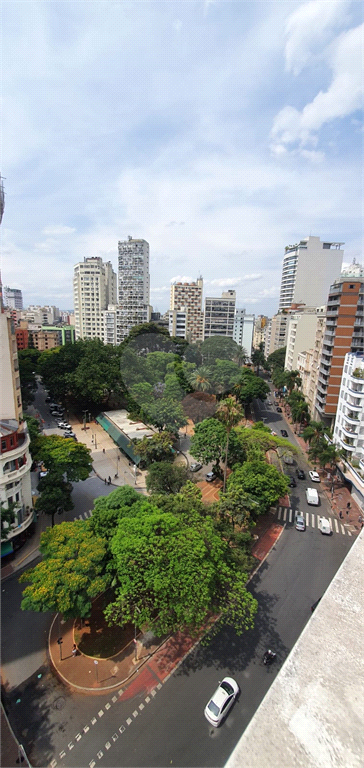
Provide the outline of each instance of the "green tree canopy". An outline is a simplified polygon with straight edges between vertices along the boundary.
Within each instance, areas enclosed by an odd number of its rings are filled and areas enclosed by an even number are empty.
[[[226,430],[221,422],[215,418],[208,418],[195,426],[195,432],[191,439],[190,448],[190,454],[197,460],[205,464],[212,462],[217,466],[225,452],[226,442]]]
[[[211,336],[204,341],[198,346],[202,357],[203,365],[208,365],[215,363],[216,360],[240,360],[241,356],[241,348],[232,338],[223,336]]]
[[[286,351],[286,347],[283,347],[276,350],[268,356],[267,361],[268,366],[272,370],[273,376],[279,372],[283,372],[284,370]]]
[[[58,611],[66,618],[88,617],[91,609],[91,601],[104,591],[110,583],[110,576],[105,573],[106,547],[104,539],[94,534],[86,521],[76,521],[71,523],[65,522],[53,528],[49,528],[41,534],[40,547],[43,559],[38,565],[22,574],[19,580],[21,583],[31,582],[24,590],[21,605],[22,610],[45,611]]]
[[[209,611],[222,612],[225,619],[239,632],[251,625],[257,605],[245,588],[246,577],[236,573],[231,567],[229,548],[216,532],[212,522],[209,518],[186,522],[171,513],[158,512],[121,520],[111,545],[119,586],[116,590],[116,599],[104,610],[108,622],[123,625],[129,621],[150,626],[160,635],[186,627],[193,629],[202,625]]]
[[[57,472],[49,472],[48,475],[41,479],[38,486],[40,492],[35,505],[37,511],[52,516],[52,527],[54,523],[54,517],[56,513],[61,514],[67,511],[71,511],[74,507],[74,505],[71,497],[72,487],[71,483],[65,482],[62,476]]]
[[[36,349],[18,350],[19,373],[21,388],[21,392],[23,408],[25,408],[34,401],[34,394],[37,388],[37,382],[36,377],[38,361],[41,353]]]
[[[246,461],[241,467],[235,467],[227,482],[229,491],[234,488],[239,488],[244,491],[250,496],[257,500],[260,509],[260,513],[266,513],[277,501],[287,493],[288,489],[288,481],[286,477],[277,470],[274,466],[270,465],[263,461]]]
[[[77,443],[72,440],[66,439],[61,436],[52,434],[47,436],[41,434],[34,442],[34,460],[42,461],[48,470],[61,476],[65,474],[67,481],[74,482],[87,479],[92,469],[92,462],[90,449],[81,443]]]
[[[154,462],[166,461],[173,462],[174,458],[173,446],[174,440],[174,436],[171,432],[163,431],[153,435],[152,437],[147,437],[145,436],[141,439],[135,439],[131,441],[136,454],[140,456],[142,464],[147,467]]]
[[[239,381],[234,385],[233,393],[244,407],[251,403],[255,399],[265,400],[270,391],[268,384],[263,379],[258,376],[249,368],[245,368],[241,374]]]
[[[189,478],[189,472],[187,467],[175,464],[171,465],[170,462],[164,461],[155,462],[149,466],[146,482],[147,490],[157,494],[175,494],[183,487]]]
[[[233,427],[237,425],[244,415],[241,407],[235,397],[230,396],[220,402],[216,412],[216,418],[224,425],[226,432],[226,437],[225,460],[223,482],[223,490],[225,493],[226,487],[226,478],[228,459],[229,438]]]
[[[111,539],[114,534],[120,519],[124,517],[133,516],[142,511],[147,512],[153,509],[149,501],[145,496],[141,496],[135,489],[130,486],[126,485],[116,489],[107,496],[100,496],[94,502],[94,507],[92,516],[89,520],[90,529],[98,536],[102,536],[107,539]]]

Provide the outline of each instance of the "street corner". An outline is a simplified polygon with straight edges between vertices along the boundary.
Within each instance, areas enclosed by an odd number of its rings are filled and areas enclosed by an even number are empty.
[[[252,554],[255,558],[261,562],[265,559],[276,542],[279,538],[285,527],[275,522],[270,527],[257,542],[252,549]]]
[[[181,662],[194,646],[200,638],[192,637],[186,633],[178,632],[169,638],[165,643],[153,656],[148,662],[148,666],[160,680],[165,680],[171,673]]]
[[[156,687],[160,687],[161,681],[159,677],[148,667],[150,667],[149,663],[144,666],[141,672],[135,669],[135,676],[131,682],[125,684],[124,689],[121,694],[119,691],[119,697],[122,701],[126,701],[136,697],[150,694]]]

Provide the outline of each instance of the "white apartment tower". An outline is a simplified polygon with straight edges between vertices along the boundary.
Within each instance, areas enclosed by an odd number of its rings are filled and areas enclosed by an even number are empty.
[[[150,282],[149,269],[149,243],[143,239],[133,239],[130,235],[127,241],[118,241],[118,267],[119,289],[118,303],[121,313],[119,335],[122,340],[128,336],[132,327],[149,321]]]
[[[201,277],[196,282],[188,283],[183,283],[179,282],[171,284],[170,299],[170,314],[169,316],[170,328],[176,331],[175,335],[182,335],[184,324],[184,337],[191,343],[203,339],[203,322],[202,301],[203,281]]]
[[[235,316],[236,293],[233,289],[222,293],[221,298],[211,297],[205,297],[205,304],[204,331],[204,339],[214,336],[224,336],[233,337]]]
[[[108,305],[115,305],[117,300],[116,281],[116,274],[113,270],[111,262],[104,263],[100,257],[86,257],[83,262],[76,264],[74,268],[74,279],[73,284],[74,296],[75,340],[89,338],[103,338],[102,311],[106,309]]]
[[[250,357],[252,350],[255,315],[247,314],[245,309],[236,308],[234,320],[233,339],[240,346],[246,350],[248,356]]]
[[[321,242],[319,237],[309,236],[294,245],[286,246],[283,260],[279,310],[289,309],[293,303],[314,307],[321,306],[326,302],[330,286],[336,278],[340,276],[344,251],[340,247],[345,243]]]
[[[14,309],[21,310],[23,309],[23,302],[22,291],[19,289],[11,288],[8,286],[4,286],[3,291],[3,300],[4,306]]]

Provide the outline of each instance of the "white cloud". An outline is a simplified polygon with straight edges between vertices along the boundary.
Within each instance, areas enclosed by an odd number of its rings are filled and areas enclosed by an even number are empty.
[[[153,293],[158,294],[163,293],[170,292],[170,286],[162,286],[160,287],[151,288],[149,293]]]
[[[178,282],[185,283],[193,282],[196,281],[192,278],[188,276],[182,276],[178,275],[176,276],[171,278],[170,281],[172,283]]]
[[[333,0],[321,2],[320,0],[312,0],[299,6],[288,18],[286,24],[286,40],[285,51],[286,69],[296,75],[308,64],[313,64],[313,54],[317,53],[321,55],[324,49],[339,27],[347,21],[348,0]]]
[[[42,234],[54,236],[58,236],[72,234],[77,230],[73,227],[62,225],[56,225],[54,226],[48,226],[42,229]]]
[[[275,117],[271,133],[273,141],[272,147],[276,154],[282,151],[282,147],[297,144],[301,147],[317,143],[317,133],[324,124],[338,118],[342,118],[351,114],[360,108],[362,104],[362,84],[363,24],[340,35],[331,46],[327,56],[333,75],[331,83],[326,91],[320,91],[313,100],[305,106],[301,112],[292,106],[285,106]]]
[[[230,288],[234,286],[244,285],[243,284],[248,281],[254,281],[258,280],[262,278],[262,274],[258,273],[255,274],[245,275],[241,277],[229,278],[221,278],[210,280],[204,281],[212,286],[222,287],[226,287]]]

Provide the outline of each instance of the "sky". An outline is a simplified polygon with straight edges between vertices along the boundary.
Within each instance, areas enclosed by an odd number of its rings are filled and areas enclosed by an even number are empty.
[[[6,198],[1,234],[2,283],[23,290],[24,304],[53,304],[64,310],[73,308],[73,266],[87,256],[100,256],[117,268],[117,242],[128,237],[143,238],[150,243],[151,304],[156,312],[168,310],[170,281],[204,279],[204,295],[217,296],[229,288],[237,291],[237,305],[250,313],[271,315],[277,312],[284,247],[312,234],[324,240],[344,242],[344,262],[362,261],[362,3],[349,0],[255,1],[206,0],[42,1],[2,0],[2,93],[1,166]]]

